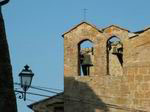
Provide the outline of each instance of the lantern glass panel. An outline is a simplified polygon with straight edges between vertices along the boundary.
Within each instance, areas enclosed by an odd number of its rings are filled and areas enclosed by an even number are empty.
[[[22,84],[26,86],[30,86],[31,82],[31,77],[27,76],[23,76],[22,78],[23,78]]]

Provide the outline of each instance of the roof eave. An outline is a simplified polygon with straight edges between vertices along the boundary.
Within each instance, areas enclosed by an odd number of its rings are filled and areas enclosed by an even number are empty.
[[[38,104],[44,101],[57,97],[64,94],[64,92],[60,93],[54,96],[47,98],[43,100],[38,101],[29,105],[26,105],[31,109],[32,109],[34,105]]]

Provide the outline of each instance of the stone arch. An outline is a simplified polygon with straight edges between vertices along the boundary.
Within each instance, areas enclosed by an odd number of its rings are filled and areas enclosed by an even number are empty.
[[[107,40],[106,47],[106,56],[107,64],[106,62],[107,68],[107,74],[116,75],[122,74],[123,58],[123,44],[120,38],[116,36],[112,36]]]
[[[78,44],[78,68],[77,66],[78,70],[78,75],[81,76],[88,76],[90,75],[91,67],[92,65],[93,67],[93,62],[92,64],[93,58],[93,53],[94,55],[93,46],[94,44],[92,40],[88,39],[85,39],[81,40]]]

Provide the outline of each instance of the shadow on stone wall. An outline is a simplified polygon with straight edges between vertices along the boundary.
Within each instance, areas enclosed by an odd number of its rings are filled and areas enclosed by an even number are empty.
[[[65,77],[64,84],[65,82],[64,92],[65,90],[64,95],[64,106],[65,112],[109,112],[109,108],[107,106],[102,100],[102,99],[99,98],[88,84],[88,83],[85,82],[84,77],[79,77],[83,79],[84,80],[75,80],[75,78],[71,77]]]

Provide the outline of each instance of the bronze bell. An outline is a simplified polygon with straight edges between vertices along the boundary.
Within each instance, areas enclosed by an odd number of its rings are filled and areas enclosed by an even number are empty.
[[[119,54],[123,54],[123,48],[118,48],[118,52]]]
[[[112,53],[113,54],[117,54],[118,52],[118,50],[116,46],[114,48],[113,46]]]
[[[92,63],[91,56],[88,54],[84,54],[83,56],[83,60],[81,64],[81,65],[92,66],[93,64]]]

